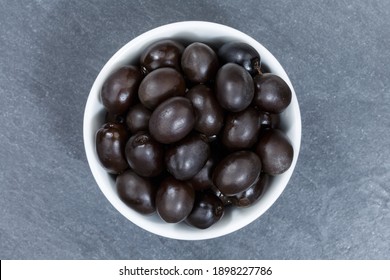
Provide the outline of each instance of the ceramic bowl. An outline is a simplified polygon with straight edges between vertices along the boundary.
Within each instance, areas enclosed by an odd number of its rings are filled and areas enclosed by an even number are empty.
[[[301,138],[301,120],[299,106],[295,92],[290,80],[280,63],[264,46],[253,38],[240,31],[227,26],[210,22],[188,21],[164,25],[144,33],[133,39],[125,45],[112,56],[104,66],[94,82],[87,101],[84,115],[83,132],[85,149],[88,162],[93,175],[100,189],[112,205],[125,217],[131,222],[149,232],[169,238],[183,240],[199,240],[215,238],[237,231],[259,218],[274,204],[288,184],[296,164],[300,148]],[[142,215],[134,211],[121,201],[116,191],[114,177],[105,171],[99,162],[96,150],[95,139],[96,132],[103,124],[105,112],[99,97],[100,91],[104,82],[111,73],[126,64],[137,63],[141,52],[153,42],[167,38],[175,39],[186,44],[197,41],[205,43],[217,48],[225,42],[234,41],[240,41],[248,43],[259,52],[263,64],[273,73],[283,78],[291,88],[292,94],[292,100],[290,105],[281,115],[281,128],[290,139],[294,150],[294,157],[291,167],[283,174],[273,177],[270,184],[264,191],[260,200],[249,208],[239,208],[233,207],[227,210],[221,220],[207,229],[202,230],[189,226],[185,223],[173,224],[166,223],[156,214],[149,216]]]

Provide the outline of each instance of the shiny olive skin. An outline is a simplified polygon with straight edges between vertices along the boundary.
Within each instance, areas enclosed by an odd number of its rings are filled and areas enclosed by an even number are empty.
[[[106,170],[108,172],[112,174],[118,174],[123,172],[128,168],[128,164],[125,157],[125,147],[128,137],[128,133],[124,126],[120,124],[116,123],[106,123],[97,131],[96,136],[96,149],[99,160],[101,164]]]
[[[177,142],[182,139],[191,132],[195,124],[195,113],[191,101],[184,97],[172,97],[159,105],[153,112],[149,121],[149,130],[151,134],[158,142],[166,144]]]
[[[220,161],[217,165],[213,173],[213,181],[216,187],[225,195],[230,196],[235,195],[246,190],[252,185],[257,182],[260,174],[261,168],[261,162],[258,156],[254,153],[250,151],[239,151],[230,154]]]
[[[156,197],[156,208],[159,215],[165,222],[170,223],[177,223],[182,221],[189,215],[192,210],[194,204],[195,198],[195,193],[193,189],[189,184],[184,181],[179,181],[172,177],[166,177],[161,183],[158,189]]]
[[[284,111],[288,106],[291,102],[292,96],[291,90],[285,81],[281,78],[275,74],[267,73],[268,74],[258,75],[254,77],[255,93],[253,103],[261,110],[270,113],[278,114]]]
[[[223,217],[224,213],[224,206],[221,200],[214,194],[210,192],[200,192],[196,194],[194,205],[193,209],[186,219],[185,222],[190,225],[200,229],[204,229],[208,228],[217,222]]]
[[[237,64],[233,63],[227,63],[219,69],[216,78],[216,95],[217,99],[222,107],[229,111],[233,112],[237,112],[242,111],[248,107],[251,103],[254,95],[254,85],[253,80],[250,74],[241,66]]]
[[[165,164],[168,171],[170,173],[178,180],[188,180],[194,176],[202,169],[210,155],[210,148],[206,141],[208,141],[198,134],[191,134],[182,140],[172,145],[166,150],[165,155]]]
[[[187,92],[186,97],[190,99],[193,105],[195,111],[196,117],[195,130],[199,131],[207,136],[217,135],[221,129],[223,125],[224,117],[224,113],[222,108],[217,101],[213,92],[210,88],[204,85],[196,85]]]
[[[110,75],[104,83],[101,90],[100,94],[101,100],[106,110],[111,113],[117,115],[126,113],[130,106],[135,102],[138,88],[142,78],[142,74],[138,68],[134,66],[126,66],[119,69]]]
[[[261,134],[258,142],[256,145],[256,153],[260,158],[262,162],[263,172],[267,173],[271,175],[276,175],[280,174],[284,172],[291,166],[294,154],[294,151],[290,141],[286,135],[282,131],[275,129],[268,129]]]
[[[222,63],[226,63],[230,62],[238,64],[244,67],[246,71],[247,71],[252,75],[259,73],[261,66],[261,59],[259,53],[253,47],[248,44],[243,42],[239,42],[235,41],[236,42],[228,42],[222,45],[218,50],[218,56],[222,62]]]
[[[181,62],[181,55],[185,47],[180,43],[176,41],[168,39],[163,39],[152,44],[147,47],[142,53],[140,57],[140,64],[148,73],[156,69],[164,67],[170,67],[174,68],[179,71],[181,70],[180,64]]]
[[[268,174],[262,173],[261,172],[258,182],[243,192],[231,197],[232,202],[235,206],[240,207],[246,207],[250,206],[260,199],[261,196],[264,190],[268,185],[270,180]]]
[[[233,205],[232,196],[228,196],[223,194],[218,188],[213,185],[210,190],[215,195],[221,200],[225,208],[229,207]]]
[[[259,119],[262,131],[263,129],[274,128],[278,128],[280,125],[280,115],[278,114],[272,114],[265,112],[259,112]]]
[[[116,181],[116,186],[118,194],[121,200],[127,204],[131,208],[139,213],[146,215],[152,214],[156,211],[155,202],[157,188],[152,185],[151,181],[147,178],[142,177],[138,175],[134,172],[129,169],[123,173],[117,176]]]
[[[253,146],[257,141],[258,133],[260,129],[260,121],[258,111],[252,107],[249,107],[243,111],[236,113],[231,113],[227,115],[221,138],[224,146],[230,149],[240,149],[249,148]]]
[[[141,131],[148,130],[149,120],[152,112],[141,104],[142,103],[138,103],[130,108],[126,116],[126,123],[131,133],[135,133],[139,131]]]
[[[145,77],[140,84],[138,92],[138,96],[141,103],[147,108],[153,110],[161,103],[169,98],[176,96],[182,96],[185,94],[186,86],[185,81],[181,73],[176,70],[172,68],[165,67],[154,70]]]
[[[217,54],[214,51],[214,50],[207,45],[199,42],[195,42],[186,47],[182,55],[181,60],[181,64],[182,70],[186,77],[191,81],[195,83],[205,83],[214,78],[214,77],[217,72],[219,65]]]
[[[141,131],[130,137],[126,145],[125,150],[125,155],[130,167],[138,174],[145,177],[151,177],[159,175],[163,171],[164,165],[164,150],[163,145],[154,140],[149,133]]]
[[[216,159],[212,157],[209,157],[202,169],[187,182],[194,188],[195,191],[209,189],[213,186],[212,177],[212,173],[215,167],[216,163]]]

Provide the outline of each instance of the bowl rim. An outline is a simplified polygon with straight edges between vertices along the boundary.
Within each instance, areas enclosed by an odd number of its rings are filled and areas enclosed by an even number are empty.
[[[83,120],[83,138],[85,151],[88,163],[94,178],[101,191],[118,212],[142,229],[160,236],[180,240],[202,240],[220,237],[244,228],[264,214],[278,199],[286,187],[295,168],[300,150],[302,129],[300,109],[295,91],[287,74],[277,59],[259,42],[250,36],[232,27],[213,22],[203,21],[179,21],[154,28],[135,37],[119,49],[105,64],[96,78],[89,93],[85,108]],[[292,143],[294,150],[294,156],[290,168],[283,174],[273,178],[275,186],[272,190],[272,195],[266,192],[257,204],[247,208],[236,209],[230,213],[228,218],[223,219],[208,229],[202,230],[190,227],[184,223],[176,224],[168,224],[162,221],[156,223],[156,217],[142,215],[129,208],[120,200],[112,186],[106,186],[110,176],[98,162],[95,147],[95,133],[100,126],[95,125],[103,106],[99,103],[99,94],[102,83],[112,71],[128,63],[128,58],[127,54],[133,51],[133,59],[137,56],[134,51],[138,45],[137,51],[139,56],[141,47],[161,39],[171,37],[166,34],[185,34],[200,36],[201,31],[215,32],[215,36],[200,41],[214,40],[233,37],[250,44],[260,53],[263,62],[265,57],[267,66],[272,62],[271,72],[281,76],[290,87],[292,94],[292,100],[286,111],[282,113],[287,121],[294,120],[292,125],[284,128]],[[245,219],[235,217],[245,215]]]

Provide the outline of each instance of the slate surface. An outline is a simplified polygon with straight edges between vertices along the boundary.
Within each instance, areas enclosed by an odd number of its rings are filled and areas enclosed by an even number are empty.
[[[362,1],[160,1],[4,1],[0,2],[0,144],[0,259],[390,259],[390,2],[386,0]],[[105,62],[122,46],[137,35],[160,25],[182,20],[198,20],[213,21],[234,27],[254,37],[272,52],[285,68],[295,88],[301,108],[303,130],[301,151],[295,173],[285,191],[273,207],[261,218],[238,232],[217,239],[195,242],[177,241],[153,235],[130,223],[114,209],[100,191],[91,174],[85,157],[82,135],[83,111],[91,85]]]

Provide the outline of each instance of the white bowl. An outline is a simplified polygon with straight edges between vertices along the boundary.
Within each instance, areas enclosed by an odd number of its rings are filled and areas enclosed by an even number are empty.
[[[114,207],[131,222],[148,231],[158,235],[170,238],[184,240],[199,240],[219,237],[231,233],[244,227],[258,218],[276,201],[286,187],[295,167],[300,148],[301,136],[301,117],[298,103],[294,89],[285,71],[273,55],[262,45],[250,36],[230,27],[215,23],[198,21],[187,21],[164,25],[144,33],[130,41],[109,59],[97,77],[90,92],[85,109],[83,131],[86,154],[91,171],[100,189]],[[271,71],[284,79],[290,87],[292,92],[292,101],[288,108],[281,115],[281,128],[291,140],[294,150],[294,157],[291,167],[284,173],[272,178],[271,183],[257,203],[247,208],[236,208],[227,210],[221,220],[209,228],[204,230],[191,227],[184,223],[174,224],[165,223],[157,214],[150,216],[144,216],[132,210],[121,201],[116,191],[114,178],[105,171],[100,164],[97,156],[95,142],[95,132],[103,125],[104,115],[104,109],[99,97],[100,91],[103,83],[110,74],[122,66],[131,63],[137,63],[142,50],[152,43],[163,38],[172,38],[187,43],[198,41],[206,43],[217,47],[224,42],[233,41],[240,41],[248,43],[258,51],[262,61]]]

